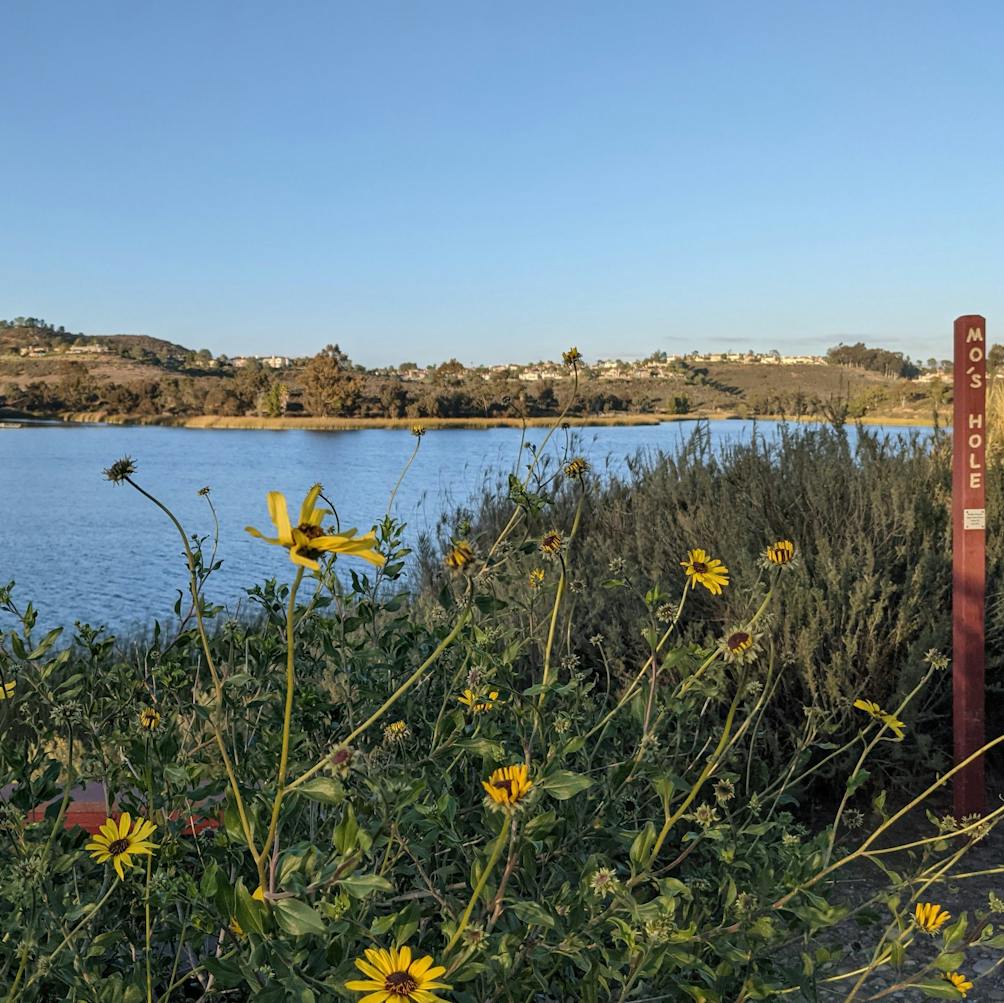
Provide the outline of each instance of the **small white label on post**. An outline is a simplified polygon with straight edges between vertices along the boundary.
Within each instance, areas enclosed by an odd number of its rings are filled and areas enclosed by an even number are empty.
[[[985,530],[986,526],[986,511],[983,507],[979,509],[964,509],[964,530]]]

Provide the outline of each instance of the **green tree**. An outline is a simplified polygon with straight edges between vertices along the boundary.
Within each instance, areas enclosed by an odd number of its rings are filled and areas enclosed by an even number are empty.
[[[353,414],[358,407],[362,394],[362,380],[352,372],[351,359],[336,345],[328,345],[308,362],[304,368],[302,376],[304,403],[310,413],[317,416],[341,416]]]

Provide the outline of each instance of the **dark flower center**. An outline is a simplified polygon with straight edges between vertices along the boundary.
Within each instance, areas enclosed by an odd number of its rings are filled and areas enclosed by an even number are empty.
[[[513,793],[513,782],[508,779],[502,779],[500,780],[496,780],[492,782],[492,786],[497,789],[505,791],[507,795],[511,798]]]
[[[692,566],[695,573],[700,574],[706,574],[708,571],[708,567],[706,563],[700,562],[693,562]]]
[[[120,838],[110,843],[108,849],[110,854],[114,856],[120,855],[127,851],[130,845],[128,839]]]
[[[385,990],[400,996],[407,996],[413,992],[418,988],[418,984],[414,977],[406,972],[397,971],[388,975],[385,980]]]
[[[304,534],[309,539],[313,539],[325,535],[324,530],[319,526],[307,524],[302,524],[297,527],[298,531]]]
[[[749,646],[751,639],[750,635],[745,632],[737,632],[729,636],[727,643],[728,648],[733,652],[740,651]]]

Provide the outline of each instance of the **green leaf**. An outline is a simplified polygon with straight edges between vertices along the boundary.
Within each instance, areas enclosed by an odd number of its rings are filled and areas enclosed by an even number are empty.
[[[218,864],[214,861],[210,861],[206,866],[204,870],[199,883],[200,893],[207,898],[212,898],[216,893],[220,871]]]
[[[228,802],[225,808],[223,821],[225,830],[229,837],[236,843],[241,844],[245,844],[245,838],[236,804],[231,798]],[[253,817],[249,819],[249,823],[252,829],[252,836],[254,833],[254,822]]]
[[[472,752],[484,759],[499,760],[504,756],[504,748],[501,743],[485,738],[469,738],[456,742],[456,748]]]
[[[539,903],[530,901],[511,903],[511,909],[521,921],[529,925],[535,925],[549,927],[555,927],[555,920]]]
[[[944,980],[924,980],[912,984],[914,988],[919,989],[927,998],[936,998],[958,1000],[963,998],[960,992]]]
[[[209,957],[200,962],[213,977],[221,988],[235,988],[246,985],[243,974],[240,969],[232,962],[218,959],[214,957]]]
[[[540,788],[559,800],[566,800],[570,798],[591,786],[593,781],[589,778],[581,774],[577,774],[569,771],[559,770],[543,778],[538,784]]]
[[[253,899],[241,880],[235,888],[236,897],[235,904],[235,917],[241,928],[248,932],[254,932],[262,935],[264,931],[265,905]]]
[[[42,657],[49,649],[62,632],[63,627],[57,627],[47,633],[39,644],[26,656],[28,661],[33,661]]]
[[[326,931],[323,919],[315,910],[305,903],[295,899],[279,899],[272,904],[279,925],[287,932],[295,936],[303,936],[311,934],[322,934]]]
[[[938,955],[931,964],[940,971],[947,972],[956,971],[965,963],[965,952],[960,951],[958,952],[944,952]]]
[[[632,843],[629,854],[633,866],[637,869],[642,867],[646,864],[656,837],[655,825],[650,821],[636,836]]]
[[[334,829],[333,840],[335,847],[340,854],[345,855],[355,849],[358,841],[359,827],[351,804],[349,804],[341,821]]]
[[[346,877],[339,880],[339,885],[349,894],[357,898],[363,898],[367,895],[374,892],[389,892],[394,889],[388,879],[375,875],[362,875]]]
[[[170,783],[176,786],[185,787],[189,784],[189,777],[186,768],[176,763],[167,763],[164,768],[164,776]],[[241,832],[239,838],[244,838]]]
[[[958,920],[945,930],[943,936],[943,945],[947,949],[962,941],[965,935],[968,923],[967,914],[963,913]]]
[[[848,795],[853,794],[870,776],[870,771],[862,769],[854,773],[847,781],[846,790]]]
[[[342,784],[334,778],[317,776],[298,787],[296,792],[312,800],[331,805],[340,804],[344,799],[344,790]]]

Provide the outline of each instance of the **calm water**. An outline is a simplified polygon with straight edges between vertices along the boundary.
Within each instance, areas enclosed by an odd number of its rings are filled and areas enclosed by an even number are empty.
[[[138,461],[137,481],[170,505],[190,533],[211,533],[212,521],[199,489],[209,484],[221,524],[219,554],[224,566],[211,580],[208,597],[236,609],[243,596],[242,589],[272,576],[290,576],[293,568],[281,550],[261,544],[244,532],[245,524],[271,530],[264,497],[268,489],[286,493],[293,518],[304,492],[318,480],[338,507],[343,527],[369,528],[385,512],[392,487],[416,442],[406,430],[366,430],[341,432],[198,430],[147,427],[83,426],[0,430],[0,583],[15,579],[21,604],[31,599],[41,611],[40,625],[107,624],[119,631],[170,616],[177,590],[187,588],[179,538],[162,513],[128,486],[114,486],[104,478],[101,471],[123,455]],[[395,515],[407,521],[412,543],[421,532],[433,530],[442,512],[475,499],[485,478],[513,469],[521,436],[517,429],[430,430],[395,502]],[[625,458],[641,450],[673,450],[692,432],[695,422],[578,430],[576,451],[598,467],[622,471]],[[713,439],[750,437],[752,425],[744,421],[710,422]],[[554,435],[551,452],[564,449],[565,434]],[[539,444],[546,430],[532,429],[529,438]],[[774,434],[770,423],[759,424],[762,434]]]

